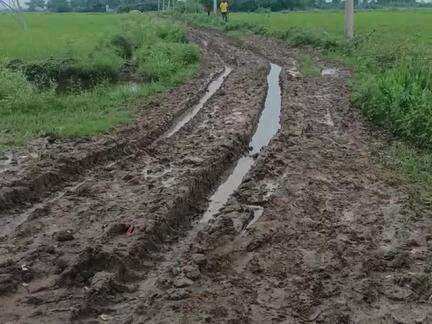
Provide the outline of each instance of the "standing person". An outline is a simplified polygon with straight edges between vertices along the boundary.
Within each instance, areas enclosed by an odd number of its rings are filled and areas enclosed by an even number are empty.
[[[226,24],[228,20],[228,18],[229,5],[227,1],[227,0],[222,0],[220,4],[220,9],[222,16],[223,19]]]

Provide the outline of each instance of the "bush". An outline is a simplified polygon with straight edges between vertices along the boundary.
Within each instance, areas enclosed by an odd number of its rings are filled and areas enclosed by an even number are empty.
[[[309,29],[294,27],[292,27],[285,30],[278,31],[270,33],[271,36],[287,41],[290,45],[295,46],[310,46],[327,50],[333,50],[337,49],[341,47],[341,43],[337,39],[332,37],[328,34],[322,30]]]
[[[187,42],[187,38],[185,30],[173,25],[169,24],[159,24],[159,26],[156,26],[156,34],[159,38],[168,42],[174,42],[185,43]]]
[[[258,7],[254,12],[258,14],[269,14],[271,13],[271,9],[270,8]]]
[[[199,49],[195,46],[179,43],[168,43],[160,42],[151,47],[143,48],[141,50],[138,54],[140,68],[139,69],[145,80],[153,82],[159,81],[168,80],[171,75],[174,75],[189,65],[196,63],[200,57]]]
[[[183,14],[188,13],[200,13],[204,11],[204,6],[201,4],[195,1],[178,1],[176,5],[174,11],[175,9],[175,12]]]
[[[384,72],[379,73],[374,76],[370,77],[363,76],[355,89],[353,100],[356,104],[360,106],[368,118],[383,127],[391,131],[395,134],[413,142],[422,147],[432,148],[432,68],[430,64],[419,64],[419,59],[409,59],[398,64],[392,68]]]
[[[118,55],[124,59],[129,60],[132,58],[134,50],[134,46],[131,40],[126,37],[127,36],[121,35],[115,35],[111,41],[111,43],[114,47],[116,50],[117,55]]]
[[[34,83],[39,89],[43,89],[52,87],[56,88],[58,92],[70,92],[76,90],[92,88],[99,83],[107,81],[114,82],[118,80],[122,63],[113,53],[101,51],[98,55],[90,56],[86,61],[77,61],[73,59],[67,59],[51,58],[44,60],[23,65],[22,70],[28,81]]]
[[[21,72],[17,71],[12,71],[8,69],[0,67],[0,102],[2,107],[8,106],[8,102],[9,103],[14,101],[22,95],[32,93],[34,90],[30,83],[26,79],[26,78]]]
[[[171,88],[191,76],[200,57],[198,48],[187,43],[186,33],[183,29],[171,23],[141,15],[140,16],[128,15],[123,30],[118,30],[110,38],[97,41],[95,46],[84,54],[73,51],[62,51],[62,55],[28,61],[17,59],[6,62],[0,62],[0,150],[7,147],[23,144],[31,138],[50,135],[57,138],[66,137],[89,136],[130,121],[134,113],[134,100]],[[114,85],[123,75],[132,78],[135,82],[139,81],[139,72],[143,75],[142,82],[134,84],[133,88],[126,82]]]

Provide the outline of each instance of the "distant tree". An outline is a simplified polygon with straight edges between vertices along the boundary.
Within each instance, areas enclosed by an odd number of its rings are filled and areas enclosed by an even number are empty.
[[[55,12],[67,12],[71,11],[71,7],[69,2],[67,1],[69,0],[48,0],[47,5],[47,7],[50,11]]]
[[[70,0],[70,7],[72,11],[82,12],[87,11],[88,7],[88,1],[86,0]]]
[[[31,0],[25,4],[28,6],[28,10],[31,11],[44,10],[46,6],[45,1],[46,0]]]

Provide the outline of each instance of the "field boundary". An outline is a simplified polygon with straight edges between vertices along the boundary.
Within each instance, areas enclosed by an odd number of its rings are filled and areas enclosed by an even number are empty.
[[[167,116],[163,123],[150,123],[148,115],[141,114],[132,126],[123,127],[113,136],[103,139],[102,143],[95,143],[100,138],[96,137],[92,140],[90,145],[85,146],[81,151],[76,151],[43,163],[49,167],[43,167],[38,171],[34,172],[29,171],[19,175],[10,181],[1,184],[0,195],[0,211],[6,211],[23,204],[33,202],[46,196],[52,191],[63,187],[66,182],[73,181],[81,174],[100,164],[115,160],[127,154],[132,154],[140,149],[144,149],[156,140],[167,131],[173,122],[187,110],[198,102],[200,98],[205,92],[209,84],[224,71],[208,64],[215,58],[204,58],[200,68],[200,75],[163,95],[161,102],[155,102],[155,98],[150,98],[150,102],[143,111],[153,113],[155,118],[163,114]],[[82,155],[78,159],[75,155]]]

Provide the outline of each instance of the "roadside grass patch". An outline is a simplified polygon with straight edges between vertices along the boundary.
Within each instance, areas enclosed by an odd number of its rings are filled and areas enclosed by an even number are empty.
[[[17,39],[10,44],[17,48],[5,50],[1,46],[0,57],[0,150],[22,145],[34,138],[49,136],[55,138],[66,138],[85,137],[104,132],[131,121],[137,113],[137,101],[156,93],[168,90],[194,75],[200,58],[200,51],[196,46],[188,43],[185,31],[178,25],[171,22],[147,15],[27,14],[29,28],[28,32],[14,30]],[[22,45],[31,35],[36,38],[41,36],[41,43],[45,44],[46,37],[41,30],[48,34],[57,28],[66,33],[63,37],[77,40],[68,44],[68,51],[49,44],[49,51],[43,48],[35,48],[32,55]],[[107,29],[106,34],[98,33],[91,35],[84,32],[82,36],[71,25],[76,20],[85,31],[85,26],[94,31]],[[5,20],[12,19],[7,15],[0,15],[0,25],[6,25]],[[1,33],[0,43],[9,38]],[[51,36],[56,37],[57,33],[53,32]]]
[[[412,58],[397,63],[392,67],[380,73],[369,75],[363,75],[357,80],[356,85],[353,90],[353,102],[360,107],[368,118],[380,126],[387,129],[396,135],[402,138],[414,143],[420,147],[432,149],[432,66],[429,64],[419,64],[420,60]]]
[[[319,67],[317,66],[309,54],[305,54],[300,57],[296,58],[299,65],[299,69],[302,74],[303,75],[311,77],[317,77],[321,75],[321,71]]]
[[[418,201],[423,205],[431,207],[432,205],[432,151],[430,150],[419,149],[412,145],[399,141],[394,141],[386,148],[380,162],[385,166],[396,171],[403,176],[414,185],[415,190],[412,194],[416,204]]]

